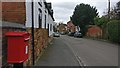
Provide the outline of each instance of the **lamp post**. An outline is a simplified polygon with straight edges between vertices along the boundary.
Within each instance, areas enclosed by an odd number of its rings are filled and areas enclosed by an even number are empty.
[[[31,12],[32,16],[31,19],[32,17],[32,26],[31,30],[32,36],[32,53],[33,61],[32,59],[33,63],[33,66],[35,64],[34,59],[34,0],[32,0],[31,4],[32,14]]]

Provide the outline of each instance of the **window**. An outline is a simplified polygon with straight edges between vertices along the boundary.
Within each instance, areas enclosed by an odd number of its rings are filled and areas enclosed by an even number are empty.
[[[45,16],[45,29],[46,27],[46,14]]]
[[[47,13],[46,9],[45,8],[45,13]]]
[[[42,28],[42,11],[39,7],[39,15],[38,16],[39,28]]]
[[[50,24],[50,31],[52,31],[52,24]]]
[[[49,23],[48,25],[48,35],[49,33]]]
[[[42,2],[40,2],[42,1],[38,2],[38,3],[42,8]]]

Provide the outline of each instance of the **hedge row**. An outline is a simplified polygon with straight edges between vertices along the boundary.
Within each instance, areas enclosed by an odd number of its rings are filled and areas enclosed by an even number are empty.
[[[111,41],[120,43],[120,20],[114,20],[110,21],[107,25],[108,33],[109,38]]]

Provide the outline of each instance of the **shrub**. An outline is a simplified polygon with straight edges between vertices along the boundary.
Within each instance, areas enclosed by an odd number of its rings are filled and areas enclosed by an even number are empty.
[[[111,21],[107,24],[108,34],[110,40],[116,42],[120,43],[120,20],[113,20]]]

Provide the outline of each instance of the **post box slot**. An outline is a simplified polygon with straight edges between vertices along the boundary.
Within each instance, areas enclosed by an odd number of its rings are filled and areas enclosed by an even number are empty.
[[[28,46],[26,46],[25,53],[26,54],[28,54]]]
[[[27,41],[31,38],[26,38],[23,40]]]

